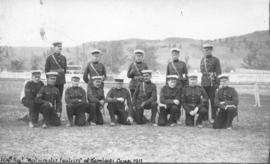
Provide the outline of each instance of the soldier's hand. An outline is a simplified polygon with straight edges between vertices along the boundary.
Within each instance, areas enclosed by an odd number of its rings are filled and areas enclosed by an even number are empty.
[[[53,105],[53,104],[49,102],[49,105],[52,109]]]
[[[196,115],[199,110],[199,108],[197,107],[195,107],[194,112]]]
[[[127,119],[128,122],[132,124],[133,122],[133,118],[129,116]]]
[[[57,116],[60,118],[61,117],[61,113],[59,112],[57,112]]]
[[[220,102],[220,104],[225,104],[225,101],[221,101],[223,102]]]
[[[101,105],[104,105],[105,101],[103,100],[101,100],[99,101]]]
[[[195,114],[196,113],[192,110],[191,112],[190,110],[190,115],[194,116]]]
[[[119,100],[117,101],[124,102],[124,98],[121,97],[116,99]]]
[[[82,102],[82,100],[80,99],[78,99],[78,102]]]
[[[179,105],[180,104],[179,100],[175,99],[174,101],[173,99],[174,104]]]

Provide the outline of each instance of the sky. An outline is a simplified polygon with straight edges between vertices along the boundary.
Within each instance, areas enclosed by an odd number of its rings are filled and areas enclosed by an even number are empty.
[[[89,41],[116,40],[132,38],[149,39],[163,39],[169,37],[179,37],[199,39],[214,39],[241,35],[261,30],[268,30],[269,21],[269,0],[0,0],[0,45],[21,46],[48,46],[54,41],[62,40],[65,46],[73,46]],[[40,34],[40,28],[44,28],[46,39],[42,40]],[[43,2],[42,6],[39,1]]]

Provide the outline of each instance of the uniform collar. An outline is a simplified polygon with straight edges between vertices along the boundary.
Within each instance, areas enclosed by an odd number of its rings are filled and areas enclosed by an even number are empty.
[[[179,62],[179,59],[175,59],[177,60],[173,60],[173,62]]]
[[[96,61],[91,62],[94,64],[98,64],[100,62]]]
[[[210,58],[214,56],[212,55],[206,55],[206,58]]]
[[[137,64],[141,64],[142,62],[143,61],[139,62],[136,61],[135,63]]]

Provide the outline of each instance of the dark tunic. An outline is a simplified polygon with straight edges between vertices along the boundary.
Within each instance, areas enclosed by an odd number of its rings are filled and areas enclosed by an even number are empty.
[[[147,70],[148,68],[147,64],[143,62],[135,62],[131,64],[130,65],[128,69],[127,76],[128,78],[132,78],[131,79],[129,86],[130,91],[131,90],[135,90],[137,87],[139,82],[142,82],[143,78],[142,75],[142,70]]]
[[[56,85],[60,84],[64,84],[66,83],[65,76],[66,71],[67,67],[67,63],[66,58],[64,55],[60,54],[53,54],[57,62],[59,63],[60,67],[58,66],[52,56],[53,55],[48,56],[46,60],[45,67],[45,73],[50,72],[58,72],[57,80],[56,81]]]

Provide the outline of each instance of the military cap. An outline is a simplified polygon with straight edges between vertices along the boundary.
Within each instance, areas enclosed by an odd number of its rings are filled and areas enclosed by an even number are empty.
[[[76,80],[80,80],[80,77],[75,75],[71,77],[72,81],[73,79]]]
[[[104,78],[101,76],[94,76],[90,79],[95,80],[102,80]]]
[[[173,48],[169,51],[174,52],[180,52],[180,49],[178,48]]]
[[[224,79],[229,80],[229,75],[227,74],[222,74],[218,76],[218,78],[219,80]]]
[[[124,78],[118,77],[113,79],[115,80],[113,81],[118,82],[124,82]]]
[[[151,75],[152,74],[152,70],[142,70],[142,74],[150,74]]]
[[[34,75],[41,75],[41,72],[43,71],[39,70],[31,70],[31,74]]]
[[[62,42],[60,41],[55,41],[57,42],[53,42],[52,44],[54,47],[57,46],[62,45]]]
[[[94,54],[101,54],[101,51],[97,49],[93,50],[91,52],[92,56]]]
[[[190,79],[198,79],[198,76],[194,74],[191,74],[187,77]]]
[[[178,79],[178,76],[176,75],[167,75],[167,77],[165,78],[170,79]]]
[[[204,43],[202,46],[202,48],[209,48],[213,49],[214,45],[213,47],[213,44],[208,43]]]
[[[58,74],[58,72],[47,72],[46,74],[47,78],[56,78]]]
[[[145,52],[143,50],[137,49],[135,51],[134,49],[134,54],[143,54],[144,56]]]

